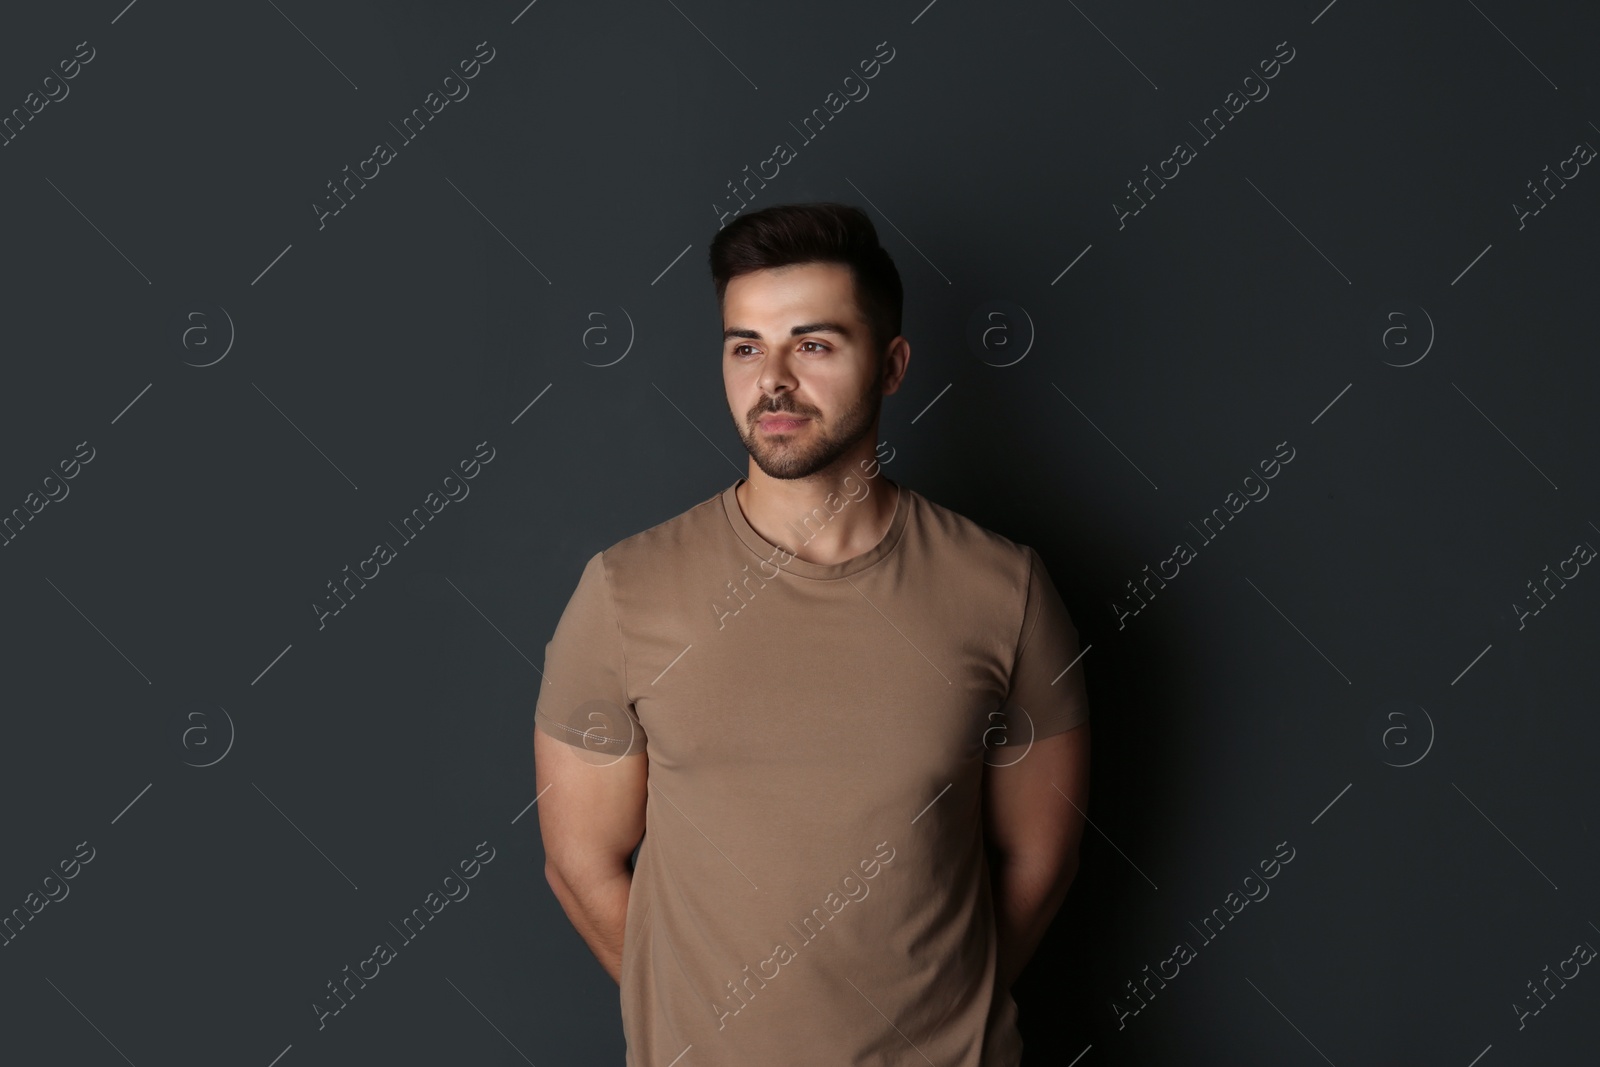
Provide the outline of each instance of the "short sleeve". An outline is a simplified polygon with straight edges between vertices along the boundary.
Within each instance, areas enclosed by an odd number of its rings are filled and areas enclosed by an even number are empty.
[[[1033,548],[1024,546],[1029,562],[1026,605],[1006,701],[1008,709],[1020,708],[1025,714],[1020,723],[1031,723],[1034,740],[1076,728],[1090,719],[1078,632],[1043,562]]]
[[[603,552],[590,557],[548,643],[535,711],[535,726],[559,741],[605,755],[622,756],[644,754],[647,738],[627,693],[625,651]]]

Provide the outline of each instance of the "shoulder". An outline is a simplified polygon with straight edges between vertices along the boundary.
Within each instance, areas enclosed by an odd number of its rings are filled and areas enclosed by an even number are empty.
[[[996,587],[1025,597],[1038,555],[1032,548],[986,527],[958,512],[905,487],[910,494],[909,500],[917,511],[916,518],[930,549],[945,559],[948,565],[962,570],[979,572],[979,576],[993,582]]]
[[[703,549],[727,522],[720,491],[669,518],[614,543],[597,554],[613,583],[621,576],[636,575],[682,562]]]

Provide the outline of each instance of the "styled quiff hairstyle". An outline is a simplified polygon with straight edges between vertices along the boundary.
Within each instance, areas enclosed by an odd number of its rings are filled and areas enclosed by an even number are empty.
[[[860,209],[842,203],[820,202],[774,205],[740,217],[723,227],[712,240],[708,257],[720,309],[730,279],[758,270],[811,262],[844,264],[852,270],[856,302],[871,330],[875,350],[883,356],[889,342],[901,333],[903,292],[900,276],[890,255],[881,246],[871,219]]]

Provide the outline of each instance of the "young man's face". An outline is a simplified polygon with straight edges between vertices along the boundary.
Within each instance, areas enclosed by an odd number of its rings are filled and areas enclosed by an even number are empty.
[[[856,304],[851,269],[843,264],[809,263],[756,271],[733,278],[726,287],[723,302],[723,372],[727,397],[737,430],[757,466],[769,477],[798,480],[825,469],[854,449],[871,455],[882,396],[898,388],[900,374],[883,375],[885,363]]]

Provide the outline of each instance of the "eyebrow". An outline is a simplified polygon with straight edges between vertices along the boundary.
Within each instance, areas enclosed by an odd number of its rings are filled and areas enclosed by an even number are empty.
[[[835,333],[847,338],[853,337],[852,331],[842,324],[830,321],[821,321],[813,323],[798,325],[791,328],[790,336],[799,336],[804,334],[824,332]],[[736,337],[762,340],[760,332],[751,328],[725,328],[723,335],[724,341]]]

